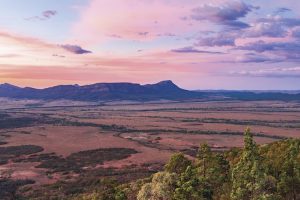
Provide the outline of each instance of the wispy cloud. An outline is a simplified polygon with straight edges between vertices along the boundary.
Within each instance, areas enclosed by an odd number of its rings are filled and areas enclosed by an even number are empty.
[[[177,49],[173,49],[170,51],[177,53],[192,53],[207,54],[224,54],[223,52],[211,51],[199,50],[193,47],[185,47]]]
[[[43,12],[42,15],[42,16],[46,18],[50,18],[56,15],[57,13],[57,11],[53,10],[47,10]]]
[[[77,45],[72,45],[66,44],[68,45],[61,45],[62,48],[72,53],[77,54],[85,54],[92,53],[91,51],[83,49],[83,48]]]
[[[234,71],[230,72],[230,75],[237,76],[259,77],[274,78],[299,78],[300,76],[300,67],[296,67],[284,68],[276,67],[278,68],[269,68],[254,70],[250,70]]]
[[[201,38],[203,37],[198,38],[198,41],[194,44],[197,46],[208,46],[212,47],[216,46],[220,47],[225,46],[235,46],[235,41],[237,37],[235,35],[227,34],[217,34],[217,35],[209,37]]]
[[[275,57],[273,55],[273,57],[260,54],[252,53],[247,53],[236,57],[235,62],[242,63],[270,63],[281,62],[285,61],[285,58]]]
[[[38,15],[31,17],[25,18],[25,20],[31,21],[35,20],[39,20],[42,21],[47,20],[55,16],[55,14],[56,16],[58,12],[55,10],[47,10],[43,11],[40,15]]]
[[[299,61],[300,59],[300,45],[299,41],[291,42],[267,42],[260,40],[260,41],[249,43],[243,46],[240,46],[236,48],[242,50],[254,51],[259,53],[268,52],[272,53],[279,56],[284,56],[286,59],[286,61]]]
[[[284,7],[281,7],[277,9],[274,13],[274,15],[277,15],[282,13],[291,12],[292,10],[292,9]]]

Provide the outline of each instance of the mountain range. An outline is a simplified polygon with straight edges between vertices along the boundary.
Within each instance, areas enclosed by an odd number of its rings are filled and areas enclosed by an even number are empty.
[[[81,86],[77,85],[60,85],[43,89],[39,89],[28,87],[18,87],[7,83],[3,84],[0,84],[0,97],[4,97],[18,99],[30,99],[53,100],[58,100],[63,99],[81,101],[108,101],[127,100],[142,101],[163,100],[161,99],[170,100],[188,100],[192,99],[213,100],[277,100],[296,101],[300,101],[300,93],[290,93],[277,91],[273,92],[263,91],[264,92],[246,91],[228,91],[224,90],[214,91],[191,91],[180,88],[171,81],[167,80],[154,84],[148,84],[144,85],[133,83],[99,83]]]

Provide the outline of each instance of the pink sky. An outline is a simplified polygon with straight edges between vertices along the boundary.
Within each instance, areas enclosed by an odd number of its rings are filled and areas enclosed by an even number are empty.
[[[19,6],[14,6],[12,1],[4,0],[0,13],[0,83],[7,82],[21,86],[29,86],[41,88],[61,84],[86,84],[98,82],[127,82],[150,83],[170,79],[181,86],[190,89],[300,89],[300,70],[299,65],[300,53],[300,20],[299,16],[300,6],[299,2],[295,0],[285,1],[276,0],[268,6],[260,1],[220,0],[211,1],[205,0],[127,0],[93,0],[75,1],[65,0],[40,4],[35,0],[29,0],[27,4],[14,2]]]

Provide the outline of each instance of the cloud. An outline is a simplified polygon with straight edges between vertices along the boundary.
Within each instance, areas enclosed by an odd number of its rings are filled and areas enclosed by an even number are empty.
[[[251,37],[249,38],[262,37],[264,36],[269,37],[273,37],[275,38],[280,37],[284,37],[288,35],[288,32],[286,28],[279,23],[275,22],[258,22],[260,23],[256,23],[248,29],[247,29],[243,35],[243,37]]]
[[[44,49],[48,48],[49,49],[56,48],[56,45],[51,44],[43,41],[36,38],[28,37],[15,34],[14,33],[4,32],[0,30],[0,39],[2,43],[6,43],[12,45],[16,45],[30,47],[38,49]]]
[[[245,29],[244,32],[243,37],[248,37],[252,38],[259,37],[270,37],[277,38],[284,37],[288,36],[288,35],[292,28],[299,26],[300,26],[300,19],[298,18],[286,18],[279,15],[271,15],[265,18],[259,18],[254,21],[249,28]]]
[[[291,12],[292,10],[290,8],[282,7],[280,8],[278,8],[274,13],[274,15],[276,15],[287,12]]]
[[[162,33],[164,34],[160,33],[156,35],[159,37],[175,37],[176,35],[177,34],[166,32],[168,33]]]
[[[258,8],[251,5],[249,5],[241,1],[228,1],[228,2],[220,5],[206,4],[202,6],[195,8],[192,10],[193,14],[192,13],[191,18],[195,20],[200,21],[206,20],[214,22],[218,24],[224,25],[236,28],[245,28],[250,26],[246,23],[241,21],[239,21],[239,19],[244,17],[250,12]]]
[[[252,53],[248,53],[237,57],[235,61],[235,62],[242,63],[257,63],[274,62],[283,62],[284,60],[284,59],[276,57],[272,57],[258,54]]]
[[[300,43],[292,42],[270,42],[268,43],[264,41],[260,40],[259,41],[251,43],[249,43],[243,46],[238,47],[237,49],[244,50],[250,50],[255,51],[261,53],[261,52],[270,51],[299,51],[300,49]]]
[[[62,48],[72,53],[77,54],[84,54],[93,53],[90,51],[86,50],[81,47],[77,45],[72,45],[66,44],[68,45],[61,45]]]
[[[65,58],[67,56],[56,54],[52,54],[53,57]]]
[[[235,46],[235,42],[236,36],[227,34],[217,34],[217,35],[209,37],[203,38],[198,38],[198,40],[195,44],[195,46],[208,46],[212,47],[216,46],[220,47],[225,46]]]
[[[286,58],[286,61],[299,61],[300,59],[300,43],[299,41],[291,42],[270,42],[268,43],[264,41],[261,40],[256,42],[245,44],[247,45],[237,47],[236,49],[254,51],[259,53],[268,52],[273,53],[273,54],[278,56],[282,56]]]
[[[42,15],[43,17],[47,18],[51,18],[51,17],[56,15],[57,13],[57,11],[53,10],[47,10],[43,12]]]
[[[138,35],[142,36],[146,36],[150,33],[148,32],[138,32]]]
[[[42,21],[47,20],[51,18],[56,15],[57,15],[57,11],[55,10],[46,10],[42,12],[41,15],[37,16],[29,17],[30,18],[25,18],[25,20],[31,21],[35,20],[39,20]]]
[[[229,74],[233,76],[241,76],[256,77],[275,78],[299,78],[300,76],[300,67],[289,67],[285,68],[278,67],[274,68],[268,68],[255,70],[251,70],[233,71],[229,73]]]
[[[171,50],[171,52],[180,53],[199,53],[203,54],[201,53],[206,54],[225,54],[221,52],[211,51],[207,51],[195,49],[194,47],[182,47],[184,48],[175,49]]]
[[[25,49],[30,52],[41,52],[45,51],[50,52],[57,52],[61,53],[62,51],[59,50],[63,49],[65,53],[65,51],[75,54],[82,54],[91,53],[93,52],[84,49],[77,45],[68,45],[70,44],[64,45],[59,45],[48,43],[44,41],[38,39],[19,35],[11,33],[5,32],[1,32],[0,30],[0,42],[4,44],[6,44],[2,47],[6,49],[5,45],[9,47],[6,48],[15,46],[16,48],[20,49],[24,48],[23,53]],[[11,54],[5,53],[7,54],[5,55],[13,55]],[[14,56],[17,53],[13,53]],[[52,53],[55,54],[57,53]]]
[[[109,37],[121,39],[123,37],[117,34],[108,34],[107,36]]]
[[[293,29],[292,32],[292,36],[296,38],[299,38],[300,40],[300,27],[297,27]]]
[[[130,0],[126,1],[122,0],[91,0],[87,6],[81,8],[79,21],[73,26],[73,33],[75,38],[81,38],[92,43],[107,39],[104,37],[109,36],[116,35],[125,40],[151,40],[158,37],[165,37],[165,33],[171,33],[176,34],[188,32],[192,29],[196,29],[196,27],[192,27],[186,22],[180,19],[181,17],[189,14],[193,6],[197,4],[198,0],[188,0],[191,5],[181,1],[175,0],[176,1],[162,0]],[[98,16],[100,12],[101,17]]]
[[[0,54],[0,58],[15,58],[20,56],[22,55],[16,54],[11,53],[9,54]]]
[[[260,18],[256,20],[256,22],[265,23],[277,23],[279,25],[286,27],[291,27],[300,26],[300,18],[288,18],[277,15],[275,16],[270,16],[266,18]]]

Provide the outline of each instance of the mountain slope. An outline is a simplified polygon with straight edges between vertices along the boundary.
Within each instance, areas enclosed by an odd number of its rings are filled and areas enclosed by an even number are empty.
[[[22,88],[8,84],[0,84],[0,97],[4,97],[20,99],[30,99],[53,100],[58,100],[63,99],[81,101],[112,101],[123,100],[146,101],[166,99],[167,100],[188,100],[192,99],[213,100],[240,100],[244,101],[265,100],[300,101],[300,93],[292,92],[291,93],[276,91],[269,91],[271,92],[264,91],[260,92],[248,91],[192,91],[181,89],[171,81],[167,80],[154,84],[149,84],[143,85],[132,83],[98,83],[84,86],[74,85],[61,85],[43,89],[38,89],[26,87]]]
[[[51,100],[64,99],[73,100],[90,101],[113,100],[148,100],[171,99],[169,100],[192,98],[201,98],[201,93],[184,90],[175,85],[172,81],[163,81],[156,84],[151,84],[143,85],[131,83],[98,83],[90,85],[81,86],[75,85],[62,85],[48,88],[44,89],[24,88],[17,87],[9,84],[4,84],[0,85],[0,97],[18,98],[27,99],[38,99]]]

